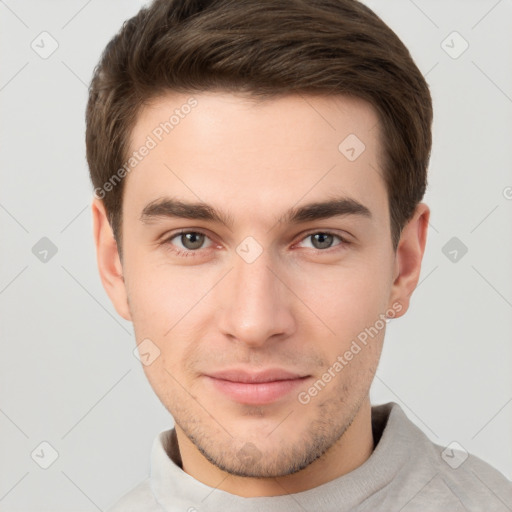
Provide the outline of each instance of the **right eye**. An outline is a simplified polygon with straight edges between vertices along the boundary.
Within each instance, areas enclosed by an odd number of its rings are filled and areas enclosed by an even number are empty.
[[[179,256],[188,257],[192,256],[193,258],[199,251],[207,238],[209,240],[206,234],[196,231],[190,231],[182,230],[167,237],[162,243],[166,245]],[[181,246],[181,247],[173,242],[176,238]],[[214,244],[211,243],[207,248]]]

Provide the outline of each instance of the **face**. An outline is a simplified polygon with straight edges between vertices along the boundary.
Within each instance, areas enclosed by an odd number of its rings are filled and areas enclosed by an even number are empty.
[[[177,430],[213,465],[236,476],[281,477],[302,470],[334,446],[368,401],[369,388],[379,360],[387,317],[399,317],[407,310],[408,298],[418,277],[412,265],[406,266],[400,281],[400,262],[392,248],[387,193],[382,176],[378,118],[371,106],[360,100],[338,97],[291,96],[257,102],[229,93],[202,93],[191,96],[175,94],[158,99],[141,112],[131,138],[131,152],[145,146],[152,146],[125,178],[122,219],[123,279],[107,288],[119,312],[133,322],[136,338],[146,356],[145,372],[156,394],[175,420]],[[172,128],[161,126],[178,109]]]

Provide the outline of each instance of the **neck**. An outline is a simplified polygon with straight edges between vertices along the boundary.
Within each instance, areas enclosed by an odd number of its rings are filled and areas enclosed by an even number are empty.
[[[207,460],[179,427],[175,427],[182,463],[182,467],[184,471],[206,485],[243,497],[268,497],[301,492],[317,487],[352,471],[364,463],[370,456],[374,448],[374,442],[372,433],[371,408],[368,396],[363,403],[351,424],[337,442],[319,458],[302,470],[293,474],[275,478],[257,478],[243,477],[232,475],[222,470]]]

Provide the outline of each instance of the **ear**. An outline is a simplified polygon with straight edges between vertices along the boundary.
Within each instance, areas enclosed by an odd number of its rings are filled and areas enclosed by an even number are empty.
[[[417,285],[421,270],[421,265],[426,243],[430,211],[429,207],[424,203],[419,203],[416,208],[412,218],[403,228],[395,256],[394,279],[391,292],[391,299],[389,306],[398,302],[402,305],[402,309],[395,315],[395,318],[402,316],[408,310],[411,296]]]
[[[128,305],[126,288],[122,272],[122,266],[116,241],[113,234],[103,202],[100,199],[94,198],[92,204],[93,231],[97,255],[97,263],[102,283],[116,310],[124,319],[131,321],[131,317]]]

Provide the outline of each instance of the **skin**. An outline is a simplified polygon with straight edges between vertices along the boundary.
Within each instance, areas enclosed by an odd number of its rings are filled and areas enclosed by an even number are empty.
[[[144,369],[151,386],[174,419],[184,471],[205,484],[244,497],[280,495],[308,490],[352,471],[366,461],[374,449],[369,391],[382,350],[385,326],[305,405],[298,400],[349,348],[358,335],[395,306],[395,318],[404,315],[419,278],[431,210],[422,202],[404,229],[396,253],[392,248],[387,192],[382,178],[378,116],[365,101],[346,97],[290,96],[256,102],[240,95],[218,92],[195,94],[198,104],[126,177],[123,201],[121,258],[101,200],[94,198],[92,207],[98,266],[104,286],[120,316],[133,322],[137,343],[149,338],[161,354]],[[281,368],[308,376],[296,389],[270,404],[253,405],[236,402],[217,390],[203,373],[241,366],[247,369]],[[275,221],[289,209],[335,196],[351,197],[366,206],[373,216],[347,215],[293,224]],[[149,203],[167,196],[193,202],[202,201],[232,217],[232,226],[219,222],[161,216],[141,221],[141,212]],[[190,96],[170,93],[152,102],[140,114],[131,136],[131,150],[139,148],[153,130]],[[364,152],[352,163],[337,148],[351,132],[366,144]],[[248,235],[256,239],[263,253],[250,264],[235,251]],[[203,232],[207,238],[198,250],[175,234],[181,229]],[[334,234],[330,248],[318,248],[311,235],[327,231]],[[196,253],[185,257],[173,253],[173,248]]]

